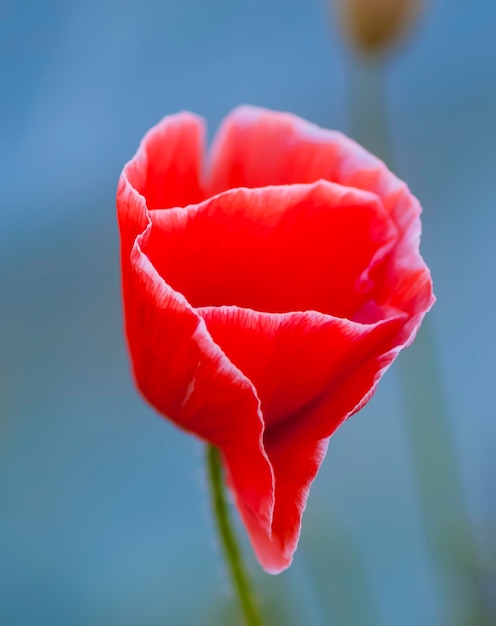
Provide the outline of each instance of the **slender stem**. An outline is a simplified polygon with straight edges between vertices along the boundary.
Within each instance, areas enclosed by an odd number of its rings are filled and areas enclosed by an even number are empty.
[[[390,120],[386,90],[387,84],[387,68],[385,60],[381,57],[352,57],[349,61],[347,76],[348,88],[348,107],[349,123],[353,138],[359,142],[383,160],[391,167],[393,159],[390,131]]]
[[[462,490],[458,462],[449,422],[449,413],[444,394],[431,316],[427,316],[413,345],[398,360],[398,370],[404,401],[404,410],[411,451],[411,455],[426,539],[433,555],[451,582],[462,586],[467,622],[458,615],[458,623],[469,623],[475,626],[488,626],[491,622],[478,582],[480,573],[476,543]],[[394,159],[390,128],[384,59],[351,59],[349,94],[350,121],[353,136],[392,167]],[[454,624],[452,615],[448,621]]]
[[[462,488],[457,456],[449,424],[449,417],[443,391],[438,357],[435,347],[434,329],[430,318],[426,318],[413,344],[399,361],[400,382],[405,402],[404,408],[409,438],[411,443],[411,453],[427,543],[452,584],[462,588],[463,607],[450,600],[449,624],[458,618],[458,623],[476,626],[488,626],[493,623],[484,599],[481,586],[482,571],[475,539]]]
[[[262,620],[254,596],[253,592],[243,561],[230,519],[229,510],[223,478],[221,459],[219,450],[211,445],[207,445],[206,460],[211,492],[211,499],[213,511],[216,520],[217,528],[233,585],[236,591],[241,609],[245,618],[246,626],[262,626]]]

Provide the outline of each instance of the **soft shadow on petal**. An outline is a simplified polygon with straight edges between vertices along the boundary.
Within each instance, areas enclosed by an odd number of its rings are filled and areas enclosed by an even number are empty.
[[[268,312],[316,310],[337,316],[350,318],[366,304],[376,286],[372,274],[375,268],[387,262],[387,256],[397,241],[397,230],[375,195],[324,181],[319,181],[313,184],[231,190],[183,210],[153,211],[151,215],[153,226],[148,251],[155,267],[171,286],[185,295],[192,306],[210,306],[233,305]]]
[[[278,315],[261,313],[235,307],[208,307],[199,310],[213,338],[237,367],[249,378],[257,389],[266,427],[263,441],[275,474],[275,504],[272,538],[262,533],[249,514],[243,516],[259,559],[268,571],[280,571],[289,565],[299,537],[301,519],[310,485],[321,463],[327,439],[339,425],[371,396],[380,377],[396,355],[407,338],[404,327],[407,316],[404,312],[376,324],[361,324],[312,312]]]

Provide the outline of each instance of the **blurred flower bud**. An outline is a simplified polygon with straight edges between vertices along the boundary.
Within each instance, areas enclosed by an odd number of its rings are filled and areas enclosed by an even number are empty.
[[[379,54],[384,52],[401,38],[413,23],[422,5],[422,0],[337,0],[338,8],[343,26],[348,36],[359,51],[366,54]]]

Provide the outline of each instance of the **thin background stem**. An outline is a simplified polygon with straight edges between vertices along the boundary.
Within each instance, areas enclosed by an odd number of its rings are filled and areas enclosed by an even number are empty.
[[[404,402],[404,412],[409,439],[414,476],[418,492],[425,535],[430,549],[445,578],[449,580],[452,594],[454,586],[458,587],[464,606],[462,611],[459,603],[450,598],[449,605],[456,615],[450,614],[446,623],[476,626],[490,626],[492,619],[487,611],[478,580],[479,570],[476,543],[461,487],[460,473],[443,388],[438,357],[435,346],[435,334],[431,316],[427,315],[415,341],[398,360],[398,369]],[[349,108],[351,133],[354,138],[382,159],[393,169],[393,155],[387,94],[387,68],[382,58],[356,58],[350,59],[349,84]]]
[[[219,450],[213,446],[207,444],[206,455],[206,462],[210,486],[212,507],[217,526],[219,536],[222,546],[233,586],[237,594],[240,606],[246,621],[246,626],[262,626],[262,621],[237,541],[232,526],[229,513],[229,506],[227,501],[222,469],[221,459]]]

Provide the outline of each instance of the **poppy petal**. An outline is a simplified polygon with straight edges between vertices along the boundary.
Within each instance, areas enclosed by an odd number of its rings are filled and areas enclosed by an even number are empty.
[[[218,133],[208,159],[207,175],[203,175],[203,121],[188,112],[166,118],[146,135],[135,158],[123,169],[117,195],[126,332],[137,385],[150,403],[180,427],[219,447],[238,507],[259,560],[266,570],[275,573],[288,567],[297,544],[308,491],[324,457],[329,437],[345,419],[361,408],[372,395],[381,376],[404,346],[411,342],[424,316],[434,301],[429,272],[419,253],[421,205],[382,162],[340,133],[321,129],[290,114],[242,106],[229,115]]]
[[[278,112],[251,106],[240,106],[226,116],[216,135],[208,157],[209,169],[209,181],[208,196],[228,189],[238,187],[261,187],[274,185],[307,184],[322,179],[376,193],[382,199],[387,211],[395,213],[395,220],[400,226],[411,221],[419,211],[418,201],[409,194],[407,186],[388,170],[384,163],[355,142],[338,131],[324,129],[291,113]],[[408,202],[397,202],[408,195]]]
[[[135,156],[126,166],[124,171],[129,182],[145,199],[148,210],[178,207],[201,201],[203,197],[201,182],[205,132],[203,119],[189,112],[185,112],[165,117],[145,135]]]
[[[256,387],[265,423],[264,445],[273,468],[275,479],[275,506],[271,537],[261,531],[250,515],[243,515],[258,557],[268,571],[279,571],[289,565],[298,540],[301,520],[309,487],[320,465],[327,439],[348,416],[372,394],[381,375],[393,360],[405,338],[402,331],[407,314],[401,313],[387,320],[373,324],[362,324],[313,312],[280,314],[270,314],[234,307],[209,307],[199,309],[213,339]]]
[[[375,195],[366,192],[319,180],[315,184],[230,190],[194,206],[178,209],[151,212],[154,227],[147,251],[159,273],[173,288],[182,293],[193,306],[235,305],[267,312],[316,310],[337,316],[351,318],[364,307],[375,287],[371,272],[384,262],[397,237],[396,228]]]
[[[136,384],[148,401],[163,415],[171,419],[179,426],[214,444],[221,449],[234,486],[245,507],[265,531],[270,534],[273,506],[273,475],[262,444],[263,424],[258,397],[252,384],[227,358],[220,348],[213,342],[202,319],[189,304],[183,295],[173,290],[156,271],[147,254],[147,246],[153,231],[145,198],[136,190],[146,188],[146,184],[139,176],[146,176],[146,170],[140,161],[143,157],[142,151],[136,158],[137,162],[124,170],[118,187],[117,204],[121,235],[123,288],[126,331]],[[133,185],[128,176],[129,171],[132,175]]]
[[[374,297],[384,306],[397,307],[399,299],[413,311],[420,306],[429,309],[435,301],[429,271],[419,252],[421,229],[420,219],[421,207],[418,201],[410,192],[407,185],[396,177],[382,161],[340,132],[321,128],[290,113],[277,112],[251,106],[242,106],[233,110],[224,120],[215,138],[209,157],[208,195],[236,186],[255,187],[301,183],[310,183],[322,179],[374,193],[381,199],[382,205],[397,227],[399,235],[386,272],[376,267],[377,291]],[[408,289],[415,281],[420,281],[419,289]],[[398,290],[396,282],[399,275],[403,283]]]
[[[242,106],[233,110],[223,121],[214,139],[209,156],[209,181],[208,196],[231,188],[312,183],[319,179],[340,183],[336,175],[343,150],[344,136],[335,131],[325,130],[292,114],[277,112],[250,106]]]

